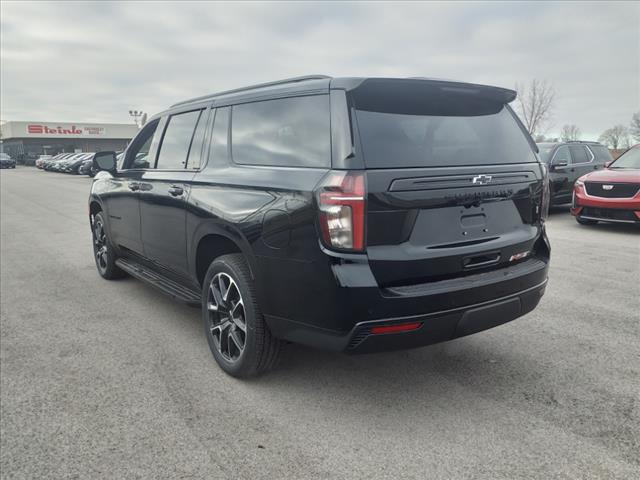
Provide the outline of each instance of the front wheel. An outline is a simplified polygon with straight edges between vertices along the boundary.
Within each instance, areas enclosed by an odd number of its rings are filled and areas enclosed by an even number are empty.
[[[116,279],[125,276],[125,273],[115,265],[116,255],[114,250],[110,242],[106,231],[103,213],[99,212],[93,216],[92,223],[92,230],[94,258],[99,274],[104,278],[108,280]]]
[[[243,255],[239,254],[231,254],[222,256],[213,261],[209,267],[203,283],[202,302],[202,309],[205,332],[210,349],[218,365],[227,373],[235,377],[248,377],[257,375],[274,367],[280,351],[280,341],[273,336],[266,324],[259,308],[250,272]]]

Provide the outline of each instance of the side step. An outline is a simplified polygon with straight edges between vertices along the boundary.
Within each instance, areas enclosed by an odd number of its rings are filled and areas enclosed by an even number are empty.
[[[127,273],[136,278],[145,282],[158,289],[167,295],[175,299],[194,306],[200,306],[201,302],[201,293],[184,286],[131,259],[125,258],[118,258],[115,263],[120,268]]]

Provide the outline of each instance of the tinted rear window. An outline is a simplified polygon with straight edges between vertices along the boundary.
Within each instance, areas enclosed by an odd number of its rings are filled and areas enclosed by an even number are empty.
[[[535,162],[536,158],[528,141],[509,110],[503,105],[496,113],[460,116],[436,115],[420,115],[357,110],[357,120],[363,146],[365,163],[370,168],[389,168],[478,165]]]
[[[331,158],[330,135],[329,95],[316,95],[255,102],[233,106],[231,124],[232,136],[232,157],[234,162],[240,164],[301,167],[329,167]]]
[[[186,164],[196,125],[201,115],[201,110],[173,115],[169,118],[162,140],[156,164],[156,169],[184,169]]]

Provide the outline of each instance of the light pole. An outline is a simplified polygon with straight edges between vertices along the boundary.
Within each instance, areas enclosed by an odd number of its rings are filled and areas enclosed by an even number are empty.
[[[129,114],[132,118],[133,117],[135,123],[138,128],[140,128],[140,126],[138,120],[138,119],[144,115],[144,113],[143,111],[133,110],[129,110]]]

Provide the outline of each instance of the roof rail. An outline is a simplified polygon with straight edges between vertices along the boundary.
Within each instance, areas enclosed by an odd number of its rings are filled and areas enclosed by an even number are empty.
[[[324,75],[310,75],[306,76],[294,77],[276,81],[258,84],[239,88],[202,96],[179,102],[171,105],[171,108],[178,106],[214,98],[224,95],[233,93],[237,93],[254,89],[267,87],[312,80],[330,79],[332,77]]]

